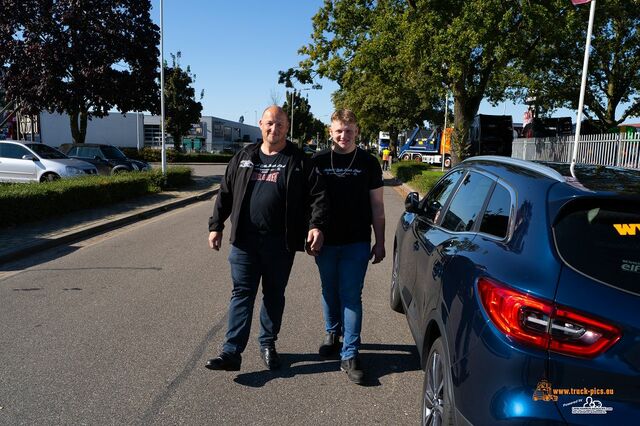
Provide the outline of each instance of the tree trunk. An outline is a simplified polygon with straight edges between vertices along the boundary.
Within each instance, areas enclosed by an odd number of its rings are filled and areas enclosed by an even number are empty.
[[[77,143],[80,144],[85,142],[88,117],[88,112],[84,109],[80,111],[69,112],[70,123],[70,127],[73,143]]]

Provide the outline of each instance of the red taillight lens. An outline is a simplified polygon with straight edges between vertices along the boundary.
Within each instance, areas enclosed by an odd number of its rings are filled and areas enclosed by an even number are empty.
[[[617,341],[621,336],[620,330],[615,327],[565,308],[557,306],[553,303],[507,287],[485,278],[481,278],[478,282],[478,290],[482,304],[489,317],[496,327],[503,333],[514,340],[540,348],[568,355],[591,358],[601,354]]]

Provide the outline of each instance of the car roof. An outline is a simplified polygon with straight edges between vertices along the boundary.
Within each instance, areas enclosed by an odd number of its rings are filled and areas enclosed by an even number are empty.
[[[464,160],[462,164],[476,165],[483,168],[492,169],[493,173],[501,175],[505,172],[513,175],[534,174],[540,177],[545,177],[553,181],[571,186],[578,191],[595,195],[594,193],[610,193],[630,195],[640,195],[640,170],[628,169],[616,167],[579,164],[575,166],[575,178],[570,171],[570,165],[566,163],[536,161],[536,162],[498,156],[477,156]],[[502,171],[498,174],[498,168]]]

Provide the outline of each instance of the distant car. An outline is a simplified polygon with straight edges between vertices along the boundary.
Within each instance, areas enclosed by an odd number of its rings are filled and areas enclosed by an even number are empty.
[[[42,143],[24,143],[16,141],[0,141],[0,181],[9,182],[51,181],[61,178],[97,174],[97,168],[89,163],[76,159],[72,159],[56,149]]]
[[[390,303],[393,310],[405,313],[425,371],[422,400],[423,424],[531,425],[536,424],[627,424],[630,419],[640,419],[640,320],[640,171],[596,166],[577,166],[575,178],[569,172],[569,164],[534,163],[505,157],[483,156],[466,160],[447,173],[421,201],[416,193],[409,193],[394,238]]]
[[[143,161],[135,160],[129,158],[115,146],[107,144],[93,144],[85,143],[77,144],[63,145],[62,149],[68,156],[89,162],[96,166],[100,175],[110,175],[123,172],[140,171],[146,171],[151,170],[151,166],[147,163]]]

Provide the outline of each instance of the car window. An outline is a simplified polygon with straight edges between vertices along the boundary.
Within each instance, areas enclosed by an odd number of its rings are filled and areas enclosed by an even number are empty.
[[[511,194],[504,186],[497,184],[494,189],[486,209],[483,216],[479,231],[488,234],[498,237],[503,238],[507,236],[511,206]]]
[[[483,206],[488,193],[493,184],[493,180],[481,174],[474,172],[470,172],[465,177],[459,188],[453,198],[445,215],[441,226],[455,232],[462,232],[472,230]]]
[[[600,281],[636,294],[640,294],[640,204],[628,202],[624,203],[607,200],[596,200],[587,204],[576,201],[564,209],[553,227],[555,242],[559,253],[564,262],[581,273]]]
[[[99,158],[103,158],[98,148],[97,147],[83,146],[81,147],[76,147],[77,152],[76,156],[82,158],[94,159],[97,155]]]
[[[68,156],[78,156],[78,147],[71,147],[67,153]]]
[[[12,144],[0,144],[0,156],[5,158],[18,159],[22,159],[23,156],[28,155],[33,156],[33,154],[25,148],[19,145]]]
[[[434,223],[438,220],[441,212],[448,198],[455,188],[464,171],[460,170],[456,170],[445,176],[423,199],[420,204],[419,209],[423,212],[421,216]]]
[[[68,158],[67,156],[58,150],[47,145],[40,143],[30,143],[25,145],[36,153],[42,158],[47,159],[64,159]]]
[[[102,146],[101,148],[102,152],[106,158],[111,159],[126,159],[126,157],[118,148],[111,146]]]

